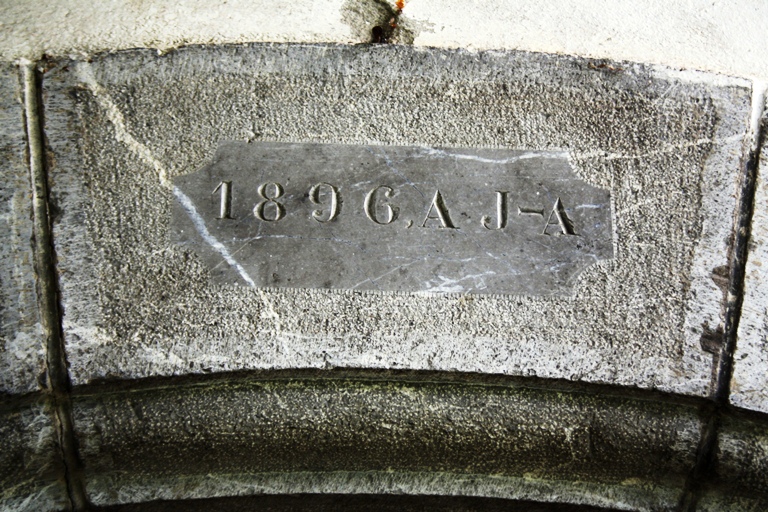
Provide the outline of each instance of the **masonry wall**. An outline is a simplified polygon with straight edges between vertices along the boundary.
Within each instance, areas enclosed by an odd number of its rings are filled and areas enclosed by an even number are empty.
[[[661,2],[404,2],[346,0],[342,2],[112,2],[1,3],[0,124],[3,186],[0,190],[0,423],[2,507],[8,510],[308,510],[376,508],[399,510],[759,510],[768,506],[768,330],[765,288],[765,103],[768,6],[758,1],[665,3]],[[428,266],[444,256],[425,252],[421,285],[381,280],[404,265],[383,269],[366,260],[366,245],[387,240],[375,212],[360,204],[365,229],[330,223],[329,233],[269,231],[278,249],[243,249],[263,233],[230,248],[219,221],[243,219],[235,200],[231,217],[192,193],[226,182],[230,166],[268,166],[278,153],[285,167],[252,176],[274,187],[250,191],[277,205],[279,181],[297,209],[311,200],[306,220],[320,222],[325,195],[290,196],[289,189],[322,160],[331,170],[322,177],[323,190],[354,175],[347,159],[379,170],[340,187],[342,216],[356,206],[349,193],[397,176],[403,188],[442,187],[416,224],[438,241],[447,228],[487,236],[490,204],[478,200],[452,222],[431,213],[452,204],[466,174],[485,176],[491,163],[510,172],[535,158],[556,162],[509,194],[516,238],[541,252],[508,264],[509,280],[499,289],[479,278],[492,251],[472,238],[479,254],[454,267],[452,280]],[[411,254],[412,243],[391,242],[376,265]],[[294,271],[259,271],[269,259],[295,259]],[[539,207],[552,210],[543,230],[524,231]],[[536,277],[556,262],[568,277]],[[249,223],[279,221],[276,215],[248,214]],[[568,249],[571,234],[596,251]],[[311,266],[321,247],[330,261]],[[555,191],[547,204],[537,202],[542,190]]]

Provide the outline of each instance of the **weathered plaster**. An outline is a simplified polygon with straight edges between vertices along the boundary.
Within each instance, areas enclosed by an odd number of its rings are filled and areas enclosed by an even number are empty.
[[[756,0],[666,2],[662,0],[597,0],[588,2],[523,0],[482,0],[459,2],[443,0],[412,0],[405,3],[400,23],[413,33],[415,46],[515,49],[662,64],[674,67],[705,70],[745,77],[768,79],[768,61],[764,57],[764,48],[768,47],[768,3]],[[156,0],[110,1],[95,3],[85,0],[61,0],[50,2],[24,2],[1,0],[0,5],[0,58],[8,60],[21,57],[36,58],[45,53],[62,55],[141,47],[165,49],[186,44],[254,42],[324,42],[355,43],[366,42],[374,23],[381,22],[382,9],[373,9],[366,0],[360,0],[359,16],[350,16],[349,2],[324,0],[235,0],[225,1],[183,0],[170,3]],[[361,21],[367,12],[373,18],[370,26]]]

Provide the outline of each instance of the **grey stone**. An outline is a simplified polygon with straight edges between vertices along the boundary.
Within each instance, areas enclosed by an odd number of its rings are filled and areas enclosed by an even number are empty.
[[[764,266],[768,265],[768,178],[768,143],[764,142],[760,149],[751,226],[750,240],[745,272],[744,295],[734,359],[734,368],[731,386],[730,402],[736,406],[768,413],[768,371],[766,371],[766,361],[768,357],[768,269]],[[762,121],[763,133],[768,127],[768,116],[764,113]]]
[[[177,199],[172,228],[179,243],[205,261],[215,282],[263,287],[323,288],[413,292],[492,293],[527,295],[569,295],[576,276],[588,266],[613,255],[609,194],[577,178],[564,153],[326,144],[234,143],[222,143],[211,165],[200,171],[175,178],[173,192]]]
[[[278,378],[268,380],[247,378],[198,383],[157,383],[125,390],[88,389],[75,396],[73,408],[89,496],[96,505],[256,494],[398,494],[480,496],[522,500],[549,501],[637,510],[669,510],[679,500],[686,478],[696,458],[700,426],[697,406],[561,389],[531,389],[487,382],[431,382],[433,375],[409,382],[407,376],[391,380],[380,377]]]
[[[32,246],[33,231],[31,194],[29,170],[25,160],[26,141],[19,72],[14,65],[0,63],[0,179],[3,184],[0,188],[0,282],[0,393],[14,394],[31,392],[38,389],[38,376],[43,370],[44,340],[38,314]]]
[[[42,402],[11,404],[7,403],[0,408],[0,510],[11,512],[27,511],[31,512],[61,510],[67,506],[67,498],[58,448],[55,443],[56,432],[51,412]]]
[[[764,418],[755,418],[735,416],[724,416],[718,437],[714,473],[710,482],[704,486],[704,493],[699,502],[698,510],[715,512],[725,510],[734,512],[764,510],[768,507],[768,430]]]
[[[707,395],[713,357],[700,346],[702,332],[721,323],[722,291],[712,279],[712,270],[727,265],[742,144],[749,114],[750,92],[746,83],[716,76],[619,63],[608,65],[564,57],[510,52],[471,52],[384,46],[255,45],[211,48],[185,48],[163,55],[148,51],[132,51],[52,64],[45,77],[46,127],[51,146],[52,198],[60,214],[53,224],[61,281],[64,332],[73,382],[254,369],[355,367],[420,369],[526,375],[643,387],[695,395]],[[210,271],[199,257],[171,242],[172,180],[207,166],[221,142],[236,140],[568,151],[580,179],[611,192],[614,258],[590,266],[575,280],[573,297],[491,296],[429,296],[353,291],[248,288],[210,284]]]
[[[765,498],[748,498],[724,495],[712,492],[706,492],[697,503],[697,512],[752,512],[765,510],[768,503]]]

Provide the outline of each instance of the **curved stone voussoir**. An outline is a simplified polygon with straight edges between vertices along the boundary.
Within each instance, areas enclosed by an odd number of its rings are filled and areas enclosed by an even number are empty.
[[[699,501],[699,510],[706,512],[725,510],[737,512],[768,509],[768,434],[767,415],[738,411],[734,414],[724,417],[719,433],[717,443],[716,457],[711,477],[704,487],[706,491]]]
[[[242,497],[215,498],[192,500],[164,501],[103,507],[98,509],[101,512],[172,512],[176,511],[191,512],[248,512],[256,510],[275,512],[309,512],[333,510],[339,512],[352,512],[362,510],[375,510],[379,512],[420,512],[427,510],[436,512],[611,512],[607,509],[581,505],[557,504],[489,498],[454,496],[424,496],[355,494],[349,495],[295,494],[297,495],[261,495]]]
[[[576,392],[454,382],[439,383],[320,378],[316,379],[251,380],[171,385],[161,383],[148,389],[80,390],[74,401],[75,422],[86,470],[87,490],[92,502],[101,506],[143,502],[260,494],[369,494],[456,495],[536,501],[564,501],[574,505],[639,510],[664,510],[676,503],[695,459],[699,430],[696,405]]]

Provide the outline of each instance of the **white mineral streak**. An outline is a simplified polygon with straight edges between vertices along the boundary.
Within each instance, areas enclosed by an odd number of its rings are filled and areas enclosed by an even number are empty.
[[[490,271],[479,274],[474,274],[465,276],[459,279],[453,279],[439,274],[437,278],[440,282],[435,284],[434,280],[425,283],[425,292],[444,293],[461,293],[465,291],[465,286],[460,283],[467,280],[473,280],[473,288],[482,290],[486,288],[484,277],[490,275],[495,275],[497,272]]]
[[[136,140],[134,136],[127,130],[123,115],[114,103],[102,85],[97,82],[92,69],[88,64],[82,63],[77,66],[78,77],[92,92],[99,106],[104,110],[114,127],[117,139],[128,147],[133,153],[155,169],[158,175],[161,185],[167,188],[173,187],[165,167],[156,159],[145,145]]]
[[[468,154],[456,153],[434,148],[425,148],[425,153],[429,155],[441,157],[449,157],[458,160],[466,160],[475,161],[480,163],[497,164],[502,165],[519,161],[540,158],[568,158],[568,152],[552,151],[544,151],[528,152],[510,157],[497,159]]]
[[[129,150],[147,164],[153,167],[157,173],[161,185],[166,188],[170,188],[192,221],[196,229],[204,241],[210,245],[238,273],[249,286],[256,287],[254,282],[243,267],[232,256],[227,248],[211,235],[193,203],[183,192],[173,185],[172,181],[168,177],[168,172],[160,161],[155,158],[149,148],[137,140],[130,132],[126,126],[123,115],[110,97],[108,93],[96,79],[90,66],[86,64],[79,64],[78,69],[78,76],[88,87],[92,92],[98,104],[105,112],[112,123],[118,140],[127,146]]]
[[[232,256],[227,248],[212,235],[208,230],[203,219],[198,212],[194,204],[189,197],[184,194],[178,187],[173,187],[173,193],[178,200],[193,223],[198,233],[204,241],[217,251],[228,264],[237,271],[244,281],[250,286],[255,287],[255,283],[242,266]]]

